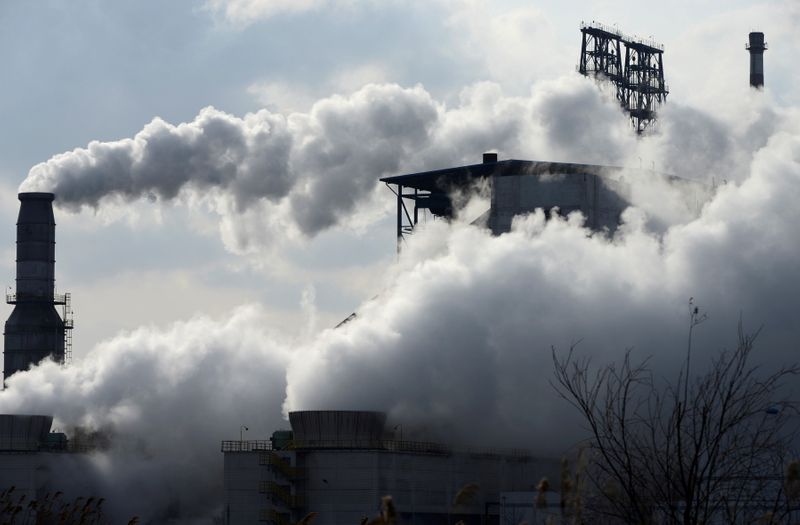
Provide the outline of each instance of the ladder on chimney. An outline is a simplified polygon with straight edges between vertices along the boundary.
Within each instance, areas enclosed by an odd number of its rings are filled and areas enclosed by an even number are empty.
[[[72,361],[72,330],[74,325],[73,318],[73,311],[71,305],[71,293],[65,293],[64,296],[63,310],[64,334],[64,358],[63,365],[69,365]]]

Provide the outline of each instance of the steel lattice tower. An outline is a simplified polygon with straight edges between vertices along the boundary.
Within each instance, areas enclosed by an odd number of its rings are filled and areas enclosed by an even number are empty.
[[[592,76],[612,82],[616,88],[616,96],[623,108],[629,113],[633,127],[639,135],[652,126],[656,118],[656,109],[665,102],[668,90],[664,77],[663,62],[663,46],[654,42],[626,36],[616,29],[592,21],[592,24],[581,24],[582,42],[578,71],[585,76]],[[624,68],[621,63],[622,57],[622,47],[624,47]]]
[[[621,47],[622,35],[615,29],[598,24],[587,25],[581,24],[582,39],[581,54],[578,70],[583,75],[596,77],[613,82],[616,86],[616,95],[620,103],[624,103],[625,97]]]

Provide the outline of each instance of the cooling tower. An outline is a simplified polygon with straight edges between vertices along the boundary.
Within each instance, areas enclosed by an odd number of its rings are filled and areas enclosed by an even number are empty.
[[[323,410],[321,411],[297,411],[289,413],[289,418],[296,442],[305,445],[317,445],[321,444],[334,445],[341,443],[369,442],[382,439],[386,417],[384,412]]]
[[[55,272],[55,224],[52,203],[55,195],[49,193],[20,193],[18,197],[21,203],[17,223],[16,292],[7,295],[7,302],[16,306],[5,324],[4,341],[4,380],[19,371],[24,370],[48,357],[62,364],[65,360],[65,333],[71,326],[71,322],[64,322],[56,309],[56,305],[67,306],[68,296],[54,294]]]

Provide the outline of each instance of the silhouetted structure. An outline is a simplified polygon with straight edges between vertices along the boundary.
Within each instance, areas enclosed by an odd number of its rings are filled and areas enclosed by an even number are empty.
[[[485,153],[481,164],[477,164],[382,178],[383,182],[395,193],[397,202],[396,229],[398,248],[405,235],[412,233],[419,222],[426,219],[428,213],[435,218],[451,219],[456,216],[462,203],[453,203],[454,196],[470,194],[478,187],[485,189],[490,200],[489,210],[472,222],[484,225],[495,235],[510,231],[513,217],[533,212],[539,207],[549,212],[555,208],[564,216],[574,211],[581,211],[587,220],[587,226],[597,231],[617,229],[622,211],[628,206],[622,168],[616,167],[570,163],[518,160],[498,160],[497,153]]]
[[[765,41],[763,32],[751,32],[749,35],[749,43],[745,46],[750,55],[750,86],[756,88],[760,88],[764,86],[763,57],[763,52],[767,49],[767,45]]]
[[[581,55],[578,69],[580,73],[586,76],[598,76],[610,80],[616,87],[616,97],[622,104],[626,100],[624,76],[624,70],[622,64],[622,48],[623,36],[618,30],[599,24],[586,25],[582,24],[581,29],[582,34]]]
[[[399,251],[404,238],[429,219],[451,220],[461,215],[461,219],[485,227],[495,235],[500,235],[511,230],[514,218],[542,208],[550,218],[554,214],[566,216],[573,212],[580,212],[585,219],[585,226],[597,232],[614,232],[620,224],[623,211],[630,205],[632,197],[630,182],[626,178],[639,173],[645,176],[666,180],[674,188],[680,187],[687,198],[687,210],[698,214],[702,205],[710,196],[709,188],[693,181],[650,170],[588,164],[510,159],[499,161],[497,153],[483,153],[483,163],[380,178],[394,194],[396,202],[396,233]],[[488,208],[477,216],[463,217],[465,203],[477,193],[488,199]],[[353,315],[339,324],[344,324],[352,319]]]
[[[4,341],[4,381],[13,374],[49,357],[57,362],[64,363],[68,360],[71,343],[70,332],[72,325],[69,294],[55,295],[55,224],[52,203],[55,196],[51,193],[21,193],[17,196],[21,202],[17,224],[16,292],[7,294],[6,301],[16,306],[5,324]],[[63,320],[56,310],[55,305],[63,306]]]
[[[657,108],[666,101],[668,89],[664,79],[663,62],[663,46],[650,40],[628,37],[615,28],[594,22],[590,24],[581,24],[582,42],[578,71],[585,76],[594,76],[611,82],[616,87],[616,96],[623,108],[629,113],[633,127],[640,134],[655,122]]]
[[[381,495],[391,494],[397,507],[398,523],[436,525],[461,521],[473,524],[501,525],[520,522],[507,520],[504,502],[507,494],[531,491],[543,476],[554,479],[558,471],[558,460],[537,457],[524,450],[458,447],[402,435],[402,426],[386,425],[386,414],[366,411],[324,410],[289,412],[290,430],[276,430],[269,439],[249,441],[223,441],[225,501],[222,518],[226,525],[251,524],[261,522],[291,525],[313,512],[317,514],[314,525],[334,525],[364,523],[362,516],[371,513]],[[533,506],[534,495],[528,495],[529,508]]]

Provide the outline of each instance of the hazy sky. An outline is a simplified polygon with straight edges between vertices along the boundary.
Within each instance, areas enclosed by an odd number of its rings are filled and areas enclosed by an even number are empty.
[[[0,180],[2,199],[0,268],[8,285],[13,285],[15,190],[33,165],[95,140],[106,141],[131,137],[155,116],[174,124],[192,120],[200,109],[209,105],[237,116],[266,107],[276,112],[306,111],[314,100],[337,93],[348,94],[368,82],[395,82],[407,88],[419,83],[438,100],[452,105],[463,88],[477,81],[498,82],[508,94],[528,93],[531,83],[573,71],[578,59],[580,20],[598,20],[665,43],[666,76],[672,90],[670,100],[703,105],[720,101],[729,82],[746,83],[748,63],[744,45],[749,30],[764,29],[770,48],[765,57],[766,83],[778,101],[797,102],[798,72],[790,63],[797,36],[782,29],[789,21],[775,16],[792,10],[781,2],[713,1],[643,2],[527,1],[285,1],[262,0],[162,2],[138,0],[117,2],[83,1],[3,2],[0,6],[0,58],[5,75],[0,90]],[[347,315],[362,299],[376,292],[369,285],[393,257],[394,241],[391,220],[379,220],[357,230],[336,229],[267,255],[234,256],[218,239],[216,219],[173,205],[149,205],[146,201],[132,209],[114,213],[57,213],[58,231],[57,274],[59,290],[73,292],[76,315],[75,354],[79,357],[100,339],[146,323],[162,324],[200,312],[218,314],[246,301],[262,301],[283,324],[300,326],[302,290],[314,289],[321,324],[328,325]],[[440,168],[447,163],[428,158],[422,169]],[[460,153],[477,161],[482,151]]]

